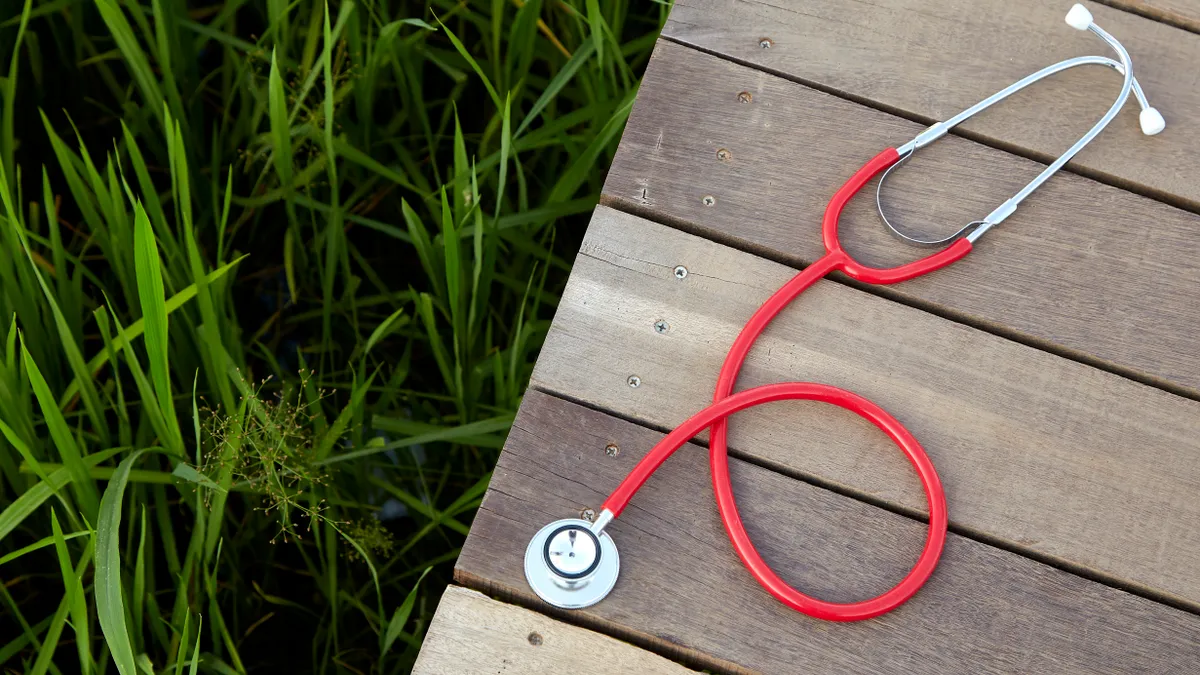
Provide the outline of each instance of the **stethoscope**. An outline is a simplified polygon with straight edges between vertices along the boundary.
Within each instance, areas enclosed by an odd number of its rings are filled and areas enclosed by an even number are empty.
[[[855,621],[879,616],[903,604],[927,581],[939,561],[947,533],[947,507],[939,475],[918,441],[901,423],[869,399],[830,385],[801,382],[775,383],[731,394],[747,353],[770,321],[804,290],[834,270],[868,284],[891,284],[909,280],[948,266],[967,255],[981,235],[1013,214],[1018,205],[1079,152],[1111,122],[1133,92],[1141,109],[1139,120],[1144,134],[1155,135],[1166,127],[1162,115],[1149,104],[1133,73],[1129,53],[1115,38],[1095,24],[1089,11],[1078,3],[1067,13],[1066,22],[1075,29],[1092,31],[1117,53],[1119,61],[1097,55],[1068,59],[1031,74],[946,121],[936,123],[902,146],[885,150],[859,169],[833,196],[825,212],[821,230],[826,254],[791,279],[757,310],[734,341],[720,371],[713,402],[668,434],[640,461],[604,503],[596,520],[566,519],[550,523],[536,533],[525,550],[525,575],[534,593],[553,606],[569,609],[587,608],[605,598],[614,587],[620,568],[616,546],[606,529],[648,479],[670,455],[704,429],[710,429],[710,462],[717,507],[734,548],[755,579],[772,595],[791,608],[817,618],[838,621]],[[739,516],[730,480],[727,451],[727,416],[747,408],[778,400],[817,400],[850,410],[877,426],[897,444],[916,471],[925,492],[929,513],[929,526],[924,548],[915,566],[895,587],[872,599],[850,603],[825,602],[795,590],[772,571],[751,543]],[[884,216],[878,189],[875,200],[886,227],[907,241],[923,245],[952,244],[918,261],[887,269],[868,267],[854,260],[841,246],[837,231],[841,210],[862,187],[881,172],[880,188],[887,175],[919,149],[932,143],[963,121],[1047,76],[1081,65],[1106,65],[1125,76],[1120,93],[1103,117],[1081,138],[1022,189],[981,220],[971,222],[949,237],[931,241],[902,233]]]

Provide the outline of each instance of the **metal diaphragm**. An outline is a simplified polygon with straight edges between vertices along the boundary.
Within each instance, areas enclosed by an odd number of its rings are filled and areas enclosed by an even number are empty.
[[[607,532],[593,533],[589,522],[581,519],[565,519],[550,523],[536,533],[527,547],[524,565],[527,581],[538,596],[551,605],[565,609],[577,609],[590,606],[605,598],[614,586],[619,572],[619,557],[615,544]]]

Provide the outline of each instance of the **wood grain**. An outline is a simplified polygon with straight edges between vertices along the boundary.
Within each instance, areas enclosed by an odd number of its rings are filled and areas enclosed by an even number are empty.
[[[823,281],[805,293],[770,326],[749,356],[738,388],[791,380],[823,382],[852,390],[876,402],[906,424],[931,455],[946,488],[952,524],[1006,545],[1031,551],[1200,608],[1200,402],[1189,400],[833,282]],[[710,403],[717,372],[735,335],[761,302],[793,275],[795,270],[602,206],[596,212],[533,375],[532,385],[658,428],[672,428]],[[739,414],[731,425],[730,446],[747,458],[901,508],[923,511],[924,499],[915,475],[883,434],[854,415],[823,404],[774,404]],[[678,264],[690,271],[682,281],[672,274]],[[660,319],[670,328],[660,335],[653,326]],[[637,389],[627,385],[631,374],[641,378]]]
[[[927,585],[909,603],[878,619],[851,624],[824,623],[789,610],[762,591],[735,558],[712,503],[705,450],[690,444],[668,460],[609,529],[620,550],[622,575],[610,597],[592,608],[568,614],[572,620],[718,670],[779,673],[820,672],[982,673],[999,672],[1186,672],[1200,662],[1200,618],[957,535],[949,538],[941,564]],[[526,397],[455,570],[462,583],[536,607],[543,607],[527,588],[522,571],[523,552],[530,536],[546,523],[597,505],[661,434],[532,390]],[[915,560],[924,536],[924,524],[736,459],[730,466],[743,517],[760,552],[785,580],[819,597],[843,601],[868,597],[894,584]],[[605,454],[609,442],[622,448],[615,458]]]
[[[1109,0],[1109,4],[1115,7],[1136,13],[1149,18],[1194,32],[1200,32],[1200,0]]]
[[[821,255],[820,218],[830,197],[853,172],[883,148],[911,139],[920,125],[683,46],[662,42],[654,55],[604,189],[604,200],[715,239],[801,267]],[[883,291],[965,321],[1200,398],[1200,216],[1072,174],[1059,174],[1026,201],[1013,217],[986,234],[968,259],[936,274]],[[911,163],[893,174],[883,192],[885,208],[904,227],[926,235],[947,234],[993,210],[1042,168],[1035,163],[961,138],[949,137],[920,152]],[[844,211],[841,230],[848,249],[867,264],[892,265],[924,255],[929,251],[901,243],[885,231],[874,209],[873,183]],[[740,90],[752,93],[750,104],[737,101]],[[1195,163],[1186,173],[1200,186]]]
[[[1070,4],[1037,0],[873,0],[847,3],[842,0],[799,0],[777,4],[764,0],[681,0],[675,3],[662,35],[918,118],[944,120],[1030,73],[1063,59],[1086,54],[1113,55],[1106,45],[1094,37],[1073,31],[1062,21]],[[1088,3],[1098,23],[1123,43],[1132,56],[1135,72],[1151,101],[1169,121],[1166,133],[1149,140],[1141,136],[1134,104],[1074,161],[1077,169],[1200,209],[1200,189],[1195,158],[1200,148],[1200,91],[1196,79],[1196,64],[1200,62],[1200,36],[1124,11]],[[1079,68],[1034,87],[961,126],[979,138],[1049,159],[1071,145],[1112,104],[1122,80],[1107,68]],[[770,50],[759,47],[763,36],[774,40]]]
[[[500,673],[512,675],[537,675],[554,672],[568,672],[574,675],[606,675],[612,673],[645,673],[649,675],[681,675],[694,672],[655,654],[601,634],[560,622],[527,609],[495,601],[478,592],[451,585],[443,595],[424,641],[413,671],[414,675],[494,675]]]

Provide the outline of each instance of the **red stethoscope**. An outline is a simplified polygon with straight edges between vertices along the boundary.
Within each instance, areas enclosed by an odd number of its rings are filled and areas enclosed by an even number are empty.
[[[669,456],[707,427],[710,431],[710,466],[718,510],[735,551],[752,575],[769,593],[789,607],[816,618],[834,621],[856,621],[879,616],[905,603],[927,581],[938,563],[946,538],[948,521],[946,500],[938,473],[919,442],[900,422],[876,404],[852,392],[826,384],[795,382],[769,384],[732,394],[738,374],[752,346],[770,322],[802,292],[835,270],[863,283],[884,285],[909,280],[948,266],[966,256],[983,233],[1012,214],[1018,204],[1058,170],[1109,124],[1133,92],[1140,105],[1142,131],[1148,135],[1158,134],[1165,126],[1162,116],[1149,105],[1133,74],[1128,52],[1110,35],[1095,25],[1089,12],[1077,3],[1067,15],[1068,25],[1097,34],[1115,50],[1121,61],[1095,56],[1069,59],[1036,72],[944,122],[935,124],[904,145],[883,151],[860,169],[834,194],[824,214],[821,231],[826,254],[790,280],[756,311],[732,344],[720,372],[712,404],[689,418],[655,445],[606,500],[595,522],[569,518],[550,523],[535,534],[526,551],[525,572],[532,589],[545,601],[560,608],[583,608],[599,602],[612,590],[619,572],[619,555],[605,528],[619,516],[639,489]],[[898,584],[877,597],[855,603],[830,603],[805,594],[788,585],[763,561],[742,524],[731,485],[728,462],[727,417],[746,408],[782,400],[815,400],[845,408],[868,420],[890,437],[909,460],[921,481],[927,500],[929,525],[924,547],[916,564]],[[854,260],[842,247],[838,235],[838,219],[848,201],[881,171],[880,188],[891,169],[968,118],[1042,78],[1076,65],[1107,65],[1125,77],[1121,93],[1103,118],[1084,136],[1024,188],[982,220],[971,222],[949,238],[932,241],[914,238],[899,231],[884,217],[887,227],[908,241],[933,245],[952,242],[944,249],[915,262],[887,269],[869,267]]]

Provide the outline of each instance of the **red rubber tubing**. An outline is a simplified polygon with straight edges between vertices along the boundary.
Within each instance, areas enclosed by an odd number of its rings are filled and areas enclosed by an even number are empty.
[[[857,192],[877,174],[887,169],[900,158],[895,148],[889,148],[872,159],[852,176],[834,195],[827,206],[822,223],[822,239],[827,252],[826,257],[834,257],[830,271],[837,270],[861,282],[883,285],[897,283],[918,277],[954,263],[970,252],[972,245],[967,239],[959,239],[950,246],[920,260],[901,266],[884,269],[869,267],[858,263],[844,251],[838,238],[838,221],[843,208]],[[796,294],[791,294],[783,304],[787,304]],[[767,303],[775,301],[774,295]]]
[[[655,445],[606,500],[603,507],[618,517],[635,493],[671,454],[705,428],[710,428],[710,466],[718,510],[735,550],[752,575],[768,592],[789,607],[816,618],[835,621],[854,621],[872,618],[893,610],[913,596],[933,573],[944,545],[948,520],[944,491],[934,466],[915,437],[904,426],[879,406],[851,392],[825,384],[794,382],[771,384],[732,394],[738,374],[753,344],[774,317],[813,283],[836,270],[865,283],[888,284],[912,279],[954,263],[972,250],[966,238],[921,260],[894,268],[875,268],[859,264],[844,251],[837,236],[838,219],[844,206],[866,183],[900,159],[895,149],[889,148],[864,165],[835,193],[826,210],[821,228],[826,254],[787,282],[756,311],[732,344],[719,374],[713,404],[692,416]],[[929,513],[929,529],[923,550],[915,566],[898,584],[878,597],[854,603],[830,603],[801,593],[779,578],[760,556],[746,532],[737,509],[728,469],[727,416],[746,408],[770,402],[794,399],[816,400],[844,407],[872,422],[898,445],[915,469],[925,491]]]

